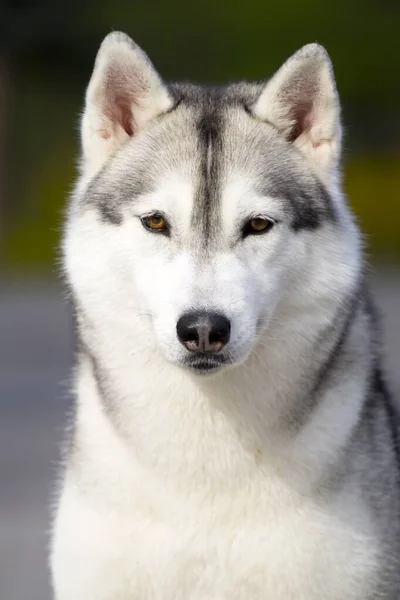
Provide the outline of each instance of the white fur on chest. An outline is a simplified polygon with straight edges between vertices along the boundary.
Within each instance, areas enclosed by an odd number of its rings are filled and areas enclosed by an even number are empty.
[[[259,506],[254,506],[255,497],[248,501],[251,490],[245,488],[235,497],[212,497],[212,491],[202,505],[185,500],[176,499],[176,504],[161,496],[150,498],[138,488],[132,490],[130,511],[88,500],[70,481],[67,485],[57,526],[58,539],[62,540],[54,555],[54,562],[62,561],[60,588],[64,593],[56,600],[126,600],[137,599],[194,600],[219,599],[312,600],[367,599],[372,588],[377,561],[377,550],[372,538],[368,539],[365,526],[362,535],[353,521],[350,525],[345,514],[336,513],[326,505],[318,507],[310,500],[297,498],[283,489],[280,504],[275,497],[271,506],[261,495]]]
[[[246,468],[248,474],[230,481],[204,479],[204,473],[193,473],[191,487],[185,487],[173,474],[163,479],[135,459],[135,451],[122,441],[98,404],[89,381],[84,381],[86,396],[78,417],[78,430],[86,432],[76,460],[72,458],[55,526],[56,542],[53,553],[53,566],[57,589],[63,590],[56,600],[206,600],[210,599],[321,600],[367,600],[372,589],[379,561],[377,545],[362,504],[353,508],[339,497],[328,501],[298,491],[298,482],[285,480],[278,465],[268,468],[260,458]],[[192,461],[193,468],[205,467]],[[225,442],[229,454],[229,438]],[[177,464],[183,458],[176,455]]]

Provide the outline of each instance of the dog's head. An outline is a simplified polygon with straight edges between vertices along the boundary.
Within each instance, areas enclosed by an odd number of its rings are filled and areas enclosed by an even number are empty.
[[[340,146],[339,104],[330,61],[323,47],[313,44],[300,49],[266,84],[236,84],[217,89],[177,84],[165,85],[146,56],[125,34],[113,33],[106,38],[99,51],[87,93],[82,126],[82,173],[72,202],[65,240],[66,270],[79,303],[93,325],[132,340],[132,346],[159,349],[168,361],[201,372],[210,372],[222,366],[242,362],[273,321],[278,305],[286,307],[280,318],[291,318],[298,312],[311,312],[347,285],[347,274],[352,261],[344,232],[352,227],[338,189],[337,175]]]

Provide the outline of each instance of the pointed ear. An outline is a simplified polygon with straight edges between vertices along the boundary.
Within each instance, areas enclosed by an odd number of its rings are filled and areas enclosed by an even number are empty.
[[[122,33],[114,32],[105,38],[97,54],[93,73],[87,91],[81,132],[85,173],[93,174],[99,170],[114,150],[145,126],[148,121],[171,108],[174,101],[147,56],[129,37]]]
[[[340,157],[341,130],[340,121],[340,105],[335,83],[331,62],[327,53],[323,47],[317,44],[311,44],[303,47],[286,62],[267,84],[252,109],[257,118],[271,122],[287,140],[296,146],[324,173],[328,175],[337,164]]]

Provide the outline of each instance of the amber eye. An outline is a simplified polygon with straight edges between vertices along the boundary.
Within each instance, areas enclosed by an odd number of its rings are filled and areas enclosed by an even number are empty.
[[[243,230],[243,235],[245,236],[253,234],[260,234],[265,233],[271,229],[274,225],[274,221],[268,218],[264,217],[255,217],[246,223]]]
[[[168,228],[166,221],[162,215],[158,214],[153,214],[142,218],[141,220],[144,227],[150,231],[155,232],[167,232]]]

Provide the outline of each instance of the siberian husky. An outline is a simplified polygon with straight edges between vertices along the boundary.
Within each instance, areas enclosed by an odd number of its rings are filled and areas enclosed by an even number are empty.
[[[339,168],[341,139],[340,106],[329,56],[320,45],[309,44],[296,53],[265,83],[236,83],[219,88],[164,83],[143,51],[122,33],[111,33],[101,45],[87,92],[83,118],[81,172],[70,204],[63,245],[65,271],[75,311],[79,346],[76,373],[76,415],[54,526],[51,557],[55,600],[397,600],[400,596],[400,520],[399,451],[396,417],[381,374],[377,329],[365,281],[360,235],[342,193]]]

